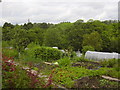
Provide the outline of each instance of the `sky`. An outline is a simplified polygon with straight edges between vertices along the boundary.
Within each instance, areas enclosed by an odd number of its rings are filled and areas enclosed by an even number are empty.
[[[2,2],[0,2],[0,25],[3,25],[5,21],[13,24],[20,24],[27,23],[28,19],[33,23],[39,23],[43,22],[50,23],[71,22],[75,22],[77,20],[82,19],[85,21],[90,20],[88,19],[101,20],[118,20],[118,4],[119,0],[2,0]]]

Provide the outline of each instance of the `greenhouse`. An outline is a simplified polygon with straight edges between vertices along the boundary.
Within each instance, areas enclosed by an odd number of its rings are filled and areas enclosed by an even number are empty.
[[[120,56],[119,58],[120,54],[116,53],[112,52],[114,53],[103,52],[89,51],[88,50],[85,54],[85,58],[89,59],[98,60],[107,59],[111,59],[115,58],[116,59],[120,58]]]

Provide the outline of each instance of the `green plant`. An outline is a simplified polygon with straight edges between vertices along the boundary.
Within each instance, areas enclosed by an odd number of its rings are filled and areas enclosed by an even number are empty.
[[[91,46],[83,46],[82,53],[84,54],[89,50],[90,51],[94,51],[95,49]]]
[[[119,86],[118,82],[111,81],[104,79],[100,79],[102,80],[99,80],[101,88],[102,87],[118,87]]]
[[[115,64],[113,67],[116,71],[120,71],[120,69],[119,64]]]
[[[83,56],[85,55],[80,56],[82,57],[74,57],[72,60],[76,62],[77,61],[91,61],[87,59]]]
[[[60,59],[63,53],[60,51],[54,48],[48,47],[38,47],[34,49],[34,52],[35,58],[39,58],[45,61],[51,61]]]
[[[36,42],[32,42],[26,46],[28,47],[26,48],[31,49],[37,47],[39,47],[39,44],[34,43]]]
[[[68,66],[64,67],[59,67],[55,69],[55,72],[53,76],[53,80],[57,83],[60,84],[65,85],[65,87],[71,88],[74,83],[74,80],[82,78],[82,77],[93,76],[105,75],[107,72],[108,70],[109,72],[109,69],[103,68],[102,68],[99,70],[92,70],[86,69],[83,67],[75,67]]]
[[[103,79],[99,81],[101,86],[104,86],[109,83],[109,81],[105,79]]]
[[[9,49],[5,48],[7,49],[3,48],[2,51],[2,52],[5,56],[12,57],[18,57],[18,51],[15,49]]]
[[[2,41],[2,47],[10,47],[9,43],[7,42],[9,41]]]
[[[2,61],[2,76],[3,74],[2,81],[2,88],[44,88],[42,87],[47,88],[52,84],[52,73],[49,77],[49,79],[46,84],[44,83],[43,78],[38,77],[39,71],[39,69],[36,73],[32,71],[32,70],[33,65],[30,61],[29,66],[30,69],[29,70],[25,70],[21,65],[16,65],[13,58],[11,57],[9,57],[2,55],[3,56]],[[33,68],[36,69],[38,68]]]
[[[109,60],[105,59],[107,60],[101,60],[100,62],[102,66],[109,67],[114,67],[116,63],[117,65],[119,60],[120,59],[107,59]]]
[[[70,61],[69,57],[64,57],[66,58],[63,58],[59,60],[58,59],[59,66],[62,66],[60,67],[65,66],[70,66],[71,64],[71,59]]]

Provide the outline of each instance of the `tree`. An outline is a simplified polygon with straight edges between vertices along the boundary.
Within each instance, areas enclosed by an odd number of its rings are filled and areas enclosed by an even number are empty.
[[[83,48],[85,46],[92,46],[95,50],[99,51],[102,50],[102,40],[100,34],[97,32],[95,31],[90,34],[88,34],[84,35],[83,40],[83,45],[82,43]]]
[[[31,42],[35,42],[39,44],[41,47],[43,44],[44,38],[44,34],[46,30],[43,29],[38,27],[33,27],[33,28],[29,30],[27,36],[28,34],[28,37]]]
[[[23,26],[23,29],[29,30],[30,29],[34,26],[33,25],[30,21],[29,23],[26,24],[26,22]]]
[[[52,27],[51,27],[46,31],[45,36],[44,44],[47,46],[51,46],[52,47],[56,46],[62,49],[68,48],[68,44],[69,45],[67,37],[69,36],[67,36],[68,34],[69,28],[71,28],[72,24],[67,22],[63,22],[63,23],[58,24]]]
[[[14,28],[14,25],[10,23],[6,22],[5,22],[3,26],[4,29],[8,27],[10,28]]]
[[[94,48],[91,46],[83,46],[82,53],[84,54],[88,51],[94,51]]]
[[[68,32],[68,37],[69,45],[73,47],[73,50],[77,51],[79,48],[81,51],[82,47],[82,43],[84,30],[82,29],[75,29],[71,28],[73,29]]]

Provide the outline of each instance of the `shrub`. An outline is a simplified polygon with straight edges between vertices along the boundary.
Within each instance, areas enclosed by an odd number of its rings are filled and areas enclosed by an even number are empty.
[[[116,71],[120,71],[120,69],[119,64],[116,64],[113,66]]]
[[[58,59],[59,66],[70,66],[71,64],[71,59],[70,61],[69,57],[64,57],[66,58],[63,58],[59,60]]]
[[[9,47],[8,41],[2,41],[2,47]]]
[[[29,49],[25,51],[25,56],[28,56],[32,59],[37,59],[45,61],[49,61],[56,60],[60,59],[62,55],[62,52],[54,48],[48,47],[43,47],[37,46],[35,47],[30,49],[29,47]]]
[[[9,49],[5,48],[1,50],[3,51],[2,52],[5,56],[10,57],[18,57],[18,51],[14,49]]]
[[[39,47],[39,45],[33,42],[31,42],[31,43],[27,45],[28,50],[30,48]]]
[[[100,62],[102,66],[110,67],[114,67],[116,63],[117,65],[119,60],[117,59],[109,59],[107,60],[103,60]]]
[[[82,57],[76,57],[71,60],[75,61],[88,61],[88,59],[84,58],[84,55],[80,56]]]
[[[28,77],[26,72],[21,69],[20,67],[15,65],[12,57],[3,56],[2,61],[3,59],[2,64],[2,75],[3,73],[2,81],[3,85],[2,83],[2,88],[19,88],[23,87],[24,88],[28,88],[29,84],[28,82],[30,81]]]
[[[84,54],[89,50],[90,51],[94,51],[94,48],[91,46],[83,46],[82,53]]]
[[[77,56],[75,51],[72,51],[71,54],[72,59],[73,58]]]
[[[35,58],[41,58],[43,60],[48,61],[57,60],[61,58],[62,54],[62,52],[54,48],[48,47],[39,47],[35,49]]]

